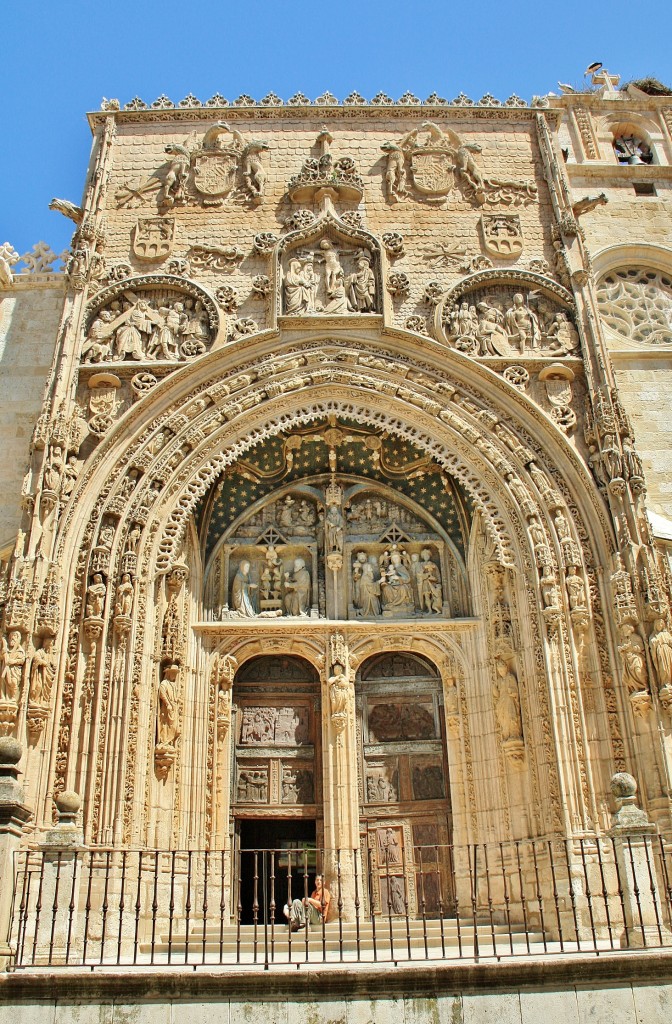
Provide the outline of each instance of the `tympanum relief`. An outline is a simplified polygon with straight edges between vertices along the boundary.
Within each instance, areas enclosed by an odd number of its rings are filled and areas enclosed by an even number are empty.
[[[284,259],[282,270],[283,292],[282,309],[285,315],[370,313],[378,311],[379,305],[372,253],[364,248],[340,248],[337,242],[324,238],[314,247],[290,251]]]
[[[150,279],[130,280],[123,286],[111,291],[89,316],[81,358],[87,363],[160,362],[179,362],[193,359],[207,351],[215,336],[218,318],[214,304],[203,294],[180,290],[168,279],[159,279],[155,283]]]
[[[580,340],[570,313],[535,290],[518,290],[515,285],[494,285],[488,288],[480,288],[452,302],[446,302],[442,308],[441,325],[445,339],[453,347],[470,356],[534,358],[541,356],[565,357],[579,355]]]
[[[242,518],[218,549],[206,588],[206,600],[218,618],[320,617],[362,619],[385,619],[463,615],[467,606],[464,576],[456,555],[443,536],[416,511],[375,491],[355,486],[349,490],[333,478],[321,486],[297,489],[269,501]],[[216,601],[217,580],[227,580],[226,598],[218,608]]]

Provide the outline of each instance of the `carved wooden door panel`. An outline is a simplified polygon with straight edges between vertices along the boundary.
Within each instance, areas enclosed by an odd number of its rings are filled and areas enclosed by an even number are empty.
[[[319,707],[319,682],[313,668],[301,659],[284,656],[269,656],[254,659],[242,668],[234,682],[235,722],[235,763],[232,781],[232,811],[235,819],[256,818],[316,818],[321,799],[319,742],[320,732]]]
[[[441,681],[435,668],[419,657],[404,653],[381,654],[363,665],[356,683],[357,694],[361,795],[360,813],[371,879],[370,901],[375,911],[385,915],[446,915],[453,910],[452,851],[450,846],[452,833]]]

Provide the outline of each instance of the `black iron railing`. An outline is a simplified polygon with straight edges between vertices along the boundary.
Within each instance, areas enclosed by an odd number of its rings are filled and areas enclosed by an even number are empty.
[[[79,966],[97,967],[158,965],[188,968],[217,965],[264,966],[288,964],[411,962],[571,954],[672,945],[672,855],[666,842],[659,836],[538,840],[463,846],[367,847],[355,850],[323,850],[137,851],[106,849],[22,851],[17,857],[10,940],[14,969]]]

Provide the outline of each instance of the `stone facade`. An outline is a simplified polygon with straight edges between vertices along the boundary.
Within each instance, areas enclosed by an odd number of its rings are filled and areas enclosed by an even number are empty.
[[[465,900],[459,869],[446,852],[475,844],[600,839],[611,831],[613,773],[635,775],[647,828],[670,835],[670,568],[646,514],[672,515],[669,469],[672,240],[668,209],[672,167],[672,97],[618,89],[602,74],[597,92],[523,101],[356,103],[233,104],[109,104],[89,117],[95,143],[82,205],[53,201],[77,225],[63,273],[29,288],[5,246],[0,321],[16,367],[2,425],[8,437],[0,697],[0,732],[22,743],[25,803],[33,812],[23,845],[54,844],[53,801],[77,822],[73,849],[221,851],[229,920],[242,887],[240,848],[316,842],[328,873],[338,872],[345,918],[359,905],[356,864],[369,856],[367,911],[417,915]],[[434,850],[428,896],[416,868],[420,849]]]

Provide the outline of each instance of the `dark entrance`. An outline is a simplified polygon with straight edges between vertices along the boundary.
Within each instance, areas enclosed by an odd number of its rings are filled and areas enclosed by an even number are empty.
[[[312,892],[316,870],[316,826],[314,820],[269,819],[239,819],[237,840],[240,919],[242,924],[284,922],[283,908],[291,889],[292,898],[300,898]]]

